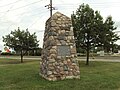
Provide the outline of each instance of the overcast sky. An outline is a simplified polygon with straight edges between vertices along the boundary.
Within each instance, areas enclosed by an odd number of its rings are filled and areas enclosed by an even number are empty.
[[[0,0],[0,49],[3,49],[4,42],[3,44],[2,40],[2,36],[8,35],[11,31],[11,30],[13,31],[19,27],[22,29],[20,30],[25,30],[27,27],[31,33],[36,32],[36,34],[38,38],[40,46],[41,47],[42,47],[44,31],[45,27],[45,23],[47,19],[48,19],[50,14],[49,15],[49,10],[44,6],[47,5],[48,5],[50,0]],[[66,15],[70,17],[70,16],[74,10],[75,12],[76,10],[82,3],[89,4],[92,9],[96,10],[100,11],[101,15],[105,18],[109,15],[111,15],[112,16],[114,21],[115,21],[115,25],[118,27],[117,30],[118,31],[120,31],[120,1],[118,0],[53,0],[53,6],[57,9],[52,12],[54,13],[58,11],[65,14]],[[120,41],[116,42],[120,45]],[[118,33],[119,35],[120,33],[120,32]]]

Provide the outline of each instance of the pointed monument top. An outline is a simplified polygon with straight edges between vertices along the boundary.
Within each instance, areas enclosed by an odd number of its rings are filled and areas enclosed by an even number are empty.
[[[52,19],[63,17],[63,18],[70,19],[69,17],[65,15],[60,12],[57,12],[53,14],[51,18]]]

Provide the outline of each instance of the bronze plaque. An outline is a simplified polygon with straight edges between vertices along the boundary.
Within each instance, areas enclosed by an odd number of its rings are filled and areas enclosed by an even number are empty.
[[[58,56],[70,56],[70,46],[64,45],[62,46],[58,46]]]

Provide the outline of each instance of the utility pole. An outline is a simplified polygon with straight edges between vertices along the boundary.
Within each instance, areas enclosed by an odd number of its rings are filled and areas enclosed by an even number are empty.
[[[52,0],[50,0],[50,18],[52,15],[52,8],[53,10],[52,5]]]
[[[49,10],[50,8],[50,18],[52,15],[52,11],[55,10],[55,7],[52,6],[52,0],[50,0],[50,4],[45,6],[46,8],[47,6]]]

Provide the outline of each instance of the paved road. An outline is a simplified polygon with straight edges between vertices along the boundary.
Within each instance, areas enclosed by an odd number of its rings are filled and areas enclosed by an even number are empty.
[[[93,57],[95,58],[91,57],[90,56],[90,61],[102,61],[115,62],[120,62],[120,56],[107,56],[103,57]],[[35,60],[41,60],[41,57],[39,56],[24,56],[24,59]],[[15,59],[21,59],[20,56],[0,56],[0,58],[4,58]],[[86,61],[86,57],[78,57],[77,60],[84,61]]]
[[[42,58],[39,56],[26,56],[22,57],[25,59],[29,59],[40,60]],[[4,58],[15,59],[21,59],[21,57],[19,56],[0,56],[0,58]]]
[[[102,57],[93,57],[95,58],[91,57],[90,56],[90,61],[100,61],[113,62],[120,62],[120,56],[106,56]],[[86,61],[86,57],[78,57],[77,60],[84,61]]]
[[[91,59],[88,61],[99,61],[112,62],[120,62],[120,59]],[[86,61],[86,59],[78,59],[76,60],[82,61]]]

